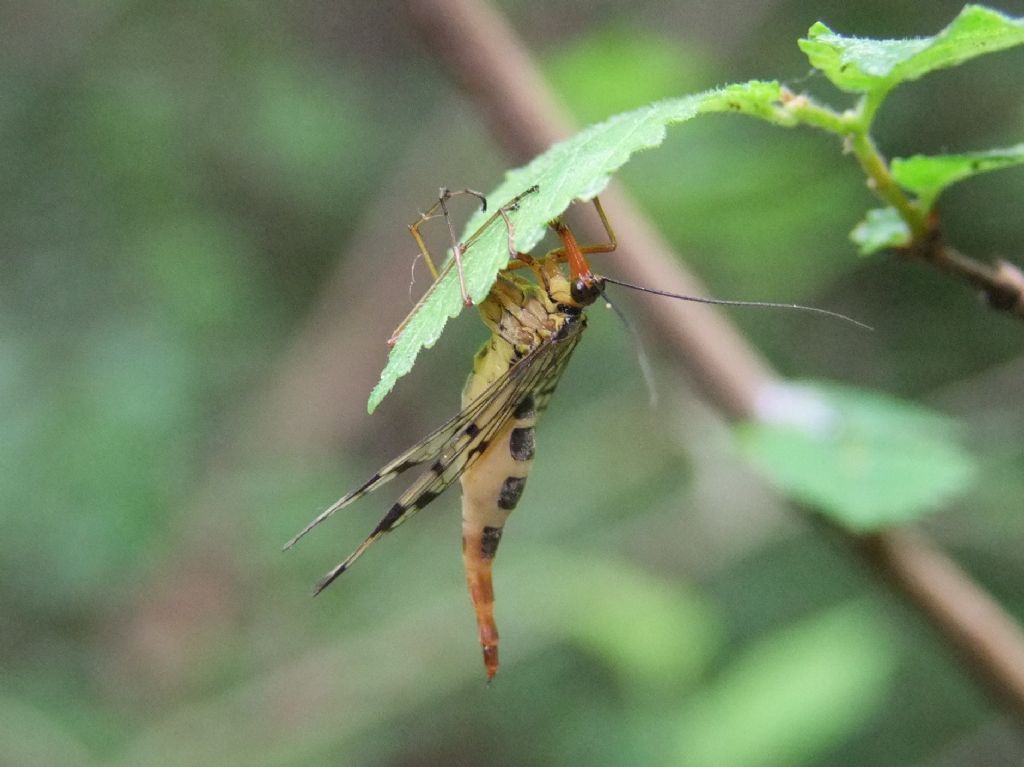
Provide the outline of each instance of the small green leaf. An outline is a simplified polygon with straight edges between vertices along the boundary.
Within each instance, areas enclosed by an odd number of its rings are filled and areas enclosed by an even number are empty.
[[[851,240],[858,245],[859,250],[862,255],[869,255],[885,248],[906,246],[910,244],[912,238],[910,228],[895,208],[891,207],[868,210],[865,219],[856,225],[850,234]]]
[[[787,387],[765,401],[761,422],[738,427],[742,449],[775,483],[797,500],[810,503],[853,529],[867,530],[915,519],[968,486],[975,472],[972,459],[956,439],[954,421],[926,409],[885,396],[828,384],[818,384],[813,387]]]
[[[851,602],[817,614],[766,638],[737,657],[701,694],[690,702],[676,735],[676,758],[670,762],[695,767],[789,767],[818,762],[822,755],[857,732],[885,706],[898,658],[890,633],[868,604]]]
[[[896,158],[892,160],[891,171],[894,178],[902,187],[918,195],[923,205],[929,210],[938,196],[945,188],[959,181],[981,173],[1024,163],[1024,143],[1012,147],[953,155],[926,156],[918,155],[907,158]]]
[[[604,558],[600,563],[579,562],[562,582],[578,584],[562,613],[565,628],[578,643],[602,659],[632,685],[646,684],[655,687],[670,681],[678,683],[694,679],[704,667],[718,642],[718,628],[708,607],[676,584],[662,582],[633,565]],[[563,559],[566,552],[558,552]]]
[[[879,40],[838,35],[820,21],[810,28],[807,38],[799,41],[800,46],[814,67],[820,70],[841,90],[857,93],[887,91],[899,83],[917,79],[932,71],[955,66],[978,56],[1024,43],[1024,20],[1007,16],[982,6],[966,6],[950,25],[933,37],[892,40]]]
[[[467,223],[461,241],[465,241],[500,207],[535,184],[540,190],[523,198],[517,210],[510,212],[516,249],[528,253],[542,238],[548,222],[560,215],[574,200],[589,200],[601,192],[611,177],[635,152],[659,145],[664,139],[666,126],[709,112],[740,112],[790,126],[794,119],[778,107],[779,85],[774,82],[752,81],[694,95],[661,101],[598,123],[557,144],[525,166],[508,172],[505,181],[489,194],[489,212],[480,212]],[[456,271],[452,269],[432,286],[404,328],[390,354],[380,381],[369,397],[368,409],[371,413],[400,377],[410,370],[419,351],[436,343],[448,319],[457,315],[463,307]],[[499,217],[467,250],[463,259],[467,293],[477,304],[486,297],[499,269],[505,266],[509,259],[507,230]]]

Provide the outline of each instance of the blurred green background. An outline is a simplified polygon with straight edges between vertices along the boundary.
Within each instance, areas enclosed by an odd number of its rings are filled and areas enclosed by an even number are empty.
[[[390,2],[179,3],[110,1],[5,5],[2,19],[0,271],[0,505],[0,765],[830,765],[1020,764],[1024,743],[945,646],[840,543],[789,509],[737,456],[728,429],[666,362],[655,359],[662,402],[651,411],[628,337],[612,315],[598,311],[543,424],[530,489],[509,527],[495,571],[503,670],[487,689],[459,557],[458,494],[453,491],[374,550],[315,602],[307,596],[317,577],[363,538],[401,490],[393,485],[330,522],[285,556],[279,546],[326,504],[452,413],[483,327],[467,312],[371,419],[364,402],[386,355],[385,339],[429,281],[422,264],[409,286],[415,246],[405,229],[441,186],[493,188],[507,165],[471,107],[422,48],[400,6]],[[748,336],[786,375],[835,379],[912,398],[959,418],[981,471],[975,490],[933,515],[925,528],[1017,616],[1024,615],[1024,464],[1020,324],[986,311],[964,286],[886,257],[859,259],[846,235],[873,201],[831,137],[717,116],[671,131],[666,145],[631,162],[621,178],[717,296],[811,303],[851,314],[877,327],[873,335],[798,314],[733,313]],[[809,68],[794,42],[818,18],[840,32],[883,37],[934,34],[959,11],[958,3],[718,2],[558,0],[501,4],[582,124],[663,97],[754,77],[775,78],[844,104]],[[877,130],[884,152],[895,154],[983,149],[1022,141],[1024,50],[1012,50],[904,87],[890,98]],[[1024,253],[1020,211],[1024,173],[1009,170],[968,181],[942,198],[947,234],[958,247],[981,258]],[[998,8],[1024,15],[1020,1]]]

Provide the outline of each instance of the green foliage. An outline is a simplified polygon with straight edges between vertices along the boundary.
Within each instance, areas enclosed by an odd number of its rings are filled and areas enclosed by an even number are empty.
[[[80,741],[59,722],[48,716],[41,710],[10,697],[2,696],[0,700],[0,714],[6,734],[18,733],[18,737],[5,737],[5,760],[10,764],[32,765],[59,764],[87,766],[98,763],[92,756],[87,746]]]
[[[545,61],[544,72],[547,79],[558,92],[561,99],[581,124],[600,121],[608,115],[633,109],[645,104],[697,89],[714,78],[698,52],[680,47],[679,41],[656,37],[645,31],[614,27],[555,50]]]
[[[1009,148],[949,155],[929,156],[917,155],[907,158],[894,158],[891,164],[892,175],[901,186],[917,195],[923,206],[930,209],[943,190],[955,183],[979,174],[1024,163],[1024,143]]]
[[[807,38],[798,42],[813,66],[823,72],[836,87],[854,93],[884,93],[900,83],[915,80],[933,71],[958,65],[979,56],[1024,43],[1024,22],[1007,16],[982,6],[966,6],[951,24],[935,36],[901,40],[876,40],[838,35],[820,22],[811,27]]]
[[[686,97],[667,100],[611,118],[559,143],[523,167],[508,172],[504,182],[488,195],[492,205],[502,205],[532,186],[538,186],[538,192],[525,196],[510,217],[515,228],[516,249],[528,253],[541,239],[549,222],[561,214],[574,200],[589,200],[601,192],[611,177],[635,152],[657,146],[664,140],[666,125],[683,122],[705,113],[729,111],[773,117],[780,90],[777,83],[755,81]],[[433,284],[393,346],[380,381],[369,397],[368,410],[372,412],[400,377],[409,372],[420,349],[434,345],[449,318],[457,315],[463,307],[457,274],[453,268]],[[484,300],[498,272],[508,261],[508,235],[499,219],[478,238],[464,260],[464,275],[468,295],[475,303]],[[462,240],[468,239],[493,213],[480,212],[468,221]]]
[[[533,572],[543,572],[546,584],[556,577],[568,585],[575,583],[582,588],[566,588],[566,601],[559,613],[564,617],[566,630],[578,645],[591,651],[600,661],[620,674],[624,686],[655,688],[666,683],[690,683],[707,664],[718,639],[714,618],[698,598],[681,593],[678,588],[646,576],[634,567],[611,561],[596,562],[584,559],[566,561],[564,556],[554,556],[542,567],[535,568]],[[639,625],[646,627],[642,634],[628,628]]]
[[[956,439],[956,424],[938,414],[893,398],[842,387],[820,384],[811,389],[785,393],[776,405],[767,405],[764,420],[739,427],[740,442],[750,459],[791,497],[809,503],[853,529],[868,530],[913,520],[967,487],[975,472],[973,461]]]
[[[851,232],[851,238],[865,255],[890,247],[903,247],[927,229],[926,216],[943,188],[987,170],[1019,163],[1018,148],[945,157],[894,159],[891,165],[892,179],[918,197],[911,202],[887,183],[885,165],[869,136],[874,116],[888,92],[899,84],[915,80],[931,72],[959,65],[975,58],[1024,43],[1024,22],[981,6],[966,6],[953,22],[935,36],[902,40],[877,40],[837,35],[819,21],[799,43],[812,65],[821,70],[838,89],[864,95],[856,109],[843,116],[828,111],[808,116],[821,127],[841,133],[850,132],[850,145],[878,192],[890,205],[885,209],[869,211],[865,220]]]
[[[895,208],[891,207],[870,209],[867,213],[865,219],[855,226],[850,234],[850,238],[857,246],[861,255],[869,255],[884,249],[909,245],[912,239],[912,234],[906,222]]]
[[[402,224],[437,184],[478,186],[502,168],[500,155],[385,4],[196,3],[22,3],[0,55],[3,269],[0,291],[0,530],[5,544],[0,555],[0,717],[4,759],[13,764],[135,765],[512,764],[663,765],[770,761],[891,767],[940,762],[969,742],[980,762],[1020,764],[1022,755],[1003,716],[921,622],[878,593],[879,584],[811,528],[786,522],[780,501],[753,480],[719,419],[692,400],[657,348],[649,348],[663,398],[652,415],[626,332],[599,306],[557,398],[538,426],[538,458],[494,569],[504,668],[486,688],[459,556],[457,491],[439,500],[317,601],[307,597],[313,577],[365,535],[394,498],[397,482],[285,557],[278,547],[310,515],[452,411],[479,323],[453,328],[462,342],[421,358],[421,376],[386,413],[358,416],[382,348],[317,345],[338,328],[374,340],[402,313],[412,248]],[[973,493],[938,519],[943,540],[1020,613],[1024,413],[1018,403],[1019,327],[990,320],[963,291],[892,260],[842,258],[845,230],[865,203],[864,178],[833,149],[864,125],[782,100],[765,116],[826,131],[767,131],[758,119],[691,120],[658,151],[634,154],[619,177],[718,296],[798,301],[838,309],[877,326],[871,335],[793,315],[733,314],[777,369],[865,382],[933,402],[964,420],[982,473]],[[728,79],[730,73],[803,71],[779,50],[822,9],[807,2],[749,19],[693,17],[678,3],[654,0],[642,12],[612,3],[553,25],[546,5],[504,5],[587,120]],[[1007,56],[963,76],[927,78],[886,118],[885,139],[905,153],[1013,142],[1024,104]],[[1024,174],[1003,172],[943,198],[944,221],[971,253],[1021,252],[1015,207]],[[942,9],[850,4],[845,29],[942,28]],[[328,396],[353,417],[315,412]],[[915,94],[928,97],[927,112],[915,121]],[[615,254],[596,262],[614,274]],[[628,314],[634,296],[615,294]]]
[[[806,763],[844,739],[873,716],[886,697],[896,658],[885,628],[865,604],[847,604],[823,613],[758,642],[733,662],[689,710],[677,735],[678,763],[697,767],[725,765],[732,767],[788,767]]]
[[[840,89],[866,94],[856,109],[841,113],[781,90],[776,82],[753,81],[680,98],[668,99],[605,120],[552,147],[525,166],[508,172],[504,182],[488,195],[491,205],[502,205],[535,185],[539,191],[525,196],[512,214],[515,248],[526,253],[538,243],[548,222],[561,214],[573,201],[593,199],[634,153],[661,145],[668,125],[684,122],[703,114],[728,111],[754,116],[780,126],[809,125],[846,137],[871,182],[889,204],[888,209],[871,211],[850,235],[864,255],[889,247],[906,245],[926,228],[926,212],[943,187],[983,171],[1019,162],[1017,149],[1005,150],[983,159],[975,154],[962,161],[941,161],[947,170],[939,177],[934,167],[915,159],[904,161],[910,165],[908,190],[920,193],[920,201],[908,200],[896,186],[887,183],[887,168],[869,136],[873,119],[886,94],[896,85],[986,54],[1024,43],[1024,22],[979,6],[967,6],[947,28],[934,37],[909,40],[875,40],[838,36],[821,23],[815,24],[800,44],[810,61]],[[456,271],[451,269],[434,283],[411,314],[368,401],[371,414],[400,378],[410,371],[420,350],[435,344],[449,318],[457,316],[464,306]],[[468,249],[462,261],[467,294],[474,303],[483,300],[508,257],[508,233],[499,219],[492,219],[492,224]],[[467,222],[462,239],[465,243],[493,214],[480,211]]]

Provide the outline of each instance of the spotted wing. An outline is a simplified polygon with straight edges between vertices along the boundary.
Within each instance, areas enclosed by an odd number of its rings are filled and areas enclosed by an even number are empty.
[[[372,478],[359,489],[340,500],[308,526],[295,540],[331,513],[373,489],[408,467],[403,464],[415,456],[422,456],[416,464],[434,458],[432,465],[407,489],[370,534],[347,558],[329,571],[316,586],[315,593],[319,593],[350,567],[370,545],[430,503],[462,475],[486,449],[490,442],[509,421],[518,404],[527,396],[533,396],[538,403],[547,404],[579,340],[584,323],[580,321],[566,326],[567,332],[552,336],[520,360],[453,419],[383,469],[376,476],[384,475],[390,466],[390,476],[376,481]],[[434,448],[428,456],[423,449],[429,442]],[[438,437],[447,433],[449,438],[441,443]]]
[[[473,441],[476,421],[488,404],[499,398],[513,383],[511,368],[507,374],[498,380],[469,405],[420,441],[385,465],[358,487],[339,499],[321,513],[285,544],[284,549],[290,548],[315,527],[338,511],[375,490],[408,469],[439,458],[450,448],[456,449]]]

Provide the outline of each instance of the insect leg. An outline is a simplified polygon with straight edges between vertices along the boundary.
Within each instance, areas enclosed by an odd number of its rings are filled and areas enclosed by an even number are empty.
[[[549,279],[547,270],[558,264],[569,263],[575,276],[587,275],[591,273],[585,255],[614,252],[617,247],[617,238],[598,197],[594,197],[593,203],[608,237],[608,242],[584,245],[577,243],[571,229],[559,218],[552,220],[549,225],[563,242],[563,246],[549,251],[542,257],[536,258],[524,253],[511,253],[511,242],[510,247],[511,259],[505,268],[509,271],[528,268],[533,272],[538,281],[550,295]]]
[[[443,215],[448,219],[446,200],[457,194],[473,194],[483,199],[482,195],[471,190],[462,190],[458,192],[449,192],[445,195],[446,190],[442,189],[438,201],[427,211],[421,215],[420,219],[409,227],[435,280],[405,318],[392,333],[387,342],[389,346],[393,346],[410,320],[427,300],[438,284],[454,266],[458,271],[464,304],[468,306],[472,303],[466,291],[461,261],[462,255],[496,221],[501,218],[508,222],[507,213],[517,209],[521,200],[527,196],[538,191],[539,187],[533,186],[513,198],[485,221],[467,240],[461,243],[457,242],[449,218],[449,230],[453,244],[453,259],[449,260],[440,270],[436,268],[419,231],[420,225],[426,221]],[[440,208],[443,212],[437,213]]]
[[[593,203],[595,208],[604,227],[609,239],[606,243],[581,246],[580,251],[585,254],[590,254],[607,253],[615,251],[617,247],[617,239],[614,231],[600,202],[599,197],[593,197]]]
[[[509,250],[512,258],[518,257],[514,244],[514,229],[507,213],[517,210],[521,201],[528,196],[539,191],[539,186],[534,185],[514,197],[499,208],[497,212],[485,221],[464,243],[464,248],[468,248],[472,244],[488,229],[490,225],[500,217],[505,221],[508,232]]]
[[[447,201],[457,196],[470,195],[478,198],[482,205],[482,210],[486,210],[487,204],[485,196],[481,193],[468,188],[456,191],[445,188],[440,188],[438,199],[427,211],[422,213],[417,221],[409,226],[410,232],[415,240],[426,263],[435,281],[440,276],[420,232],[420,226],[427,221],[442,215],[446,220],[455,258],[459,265],[461,279],[461,255],[465,246],[458,243],[447,207]],[[464,301],[466,299],[465,288],[462,283]],[[439,208],[442,213],[436,213]]]

